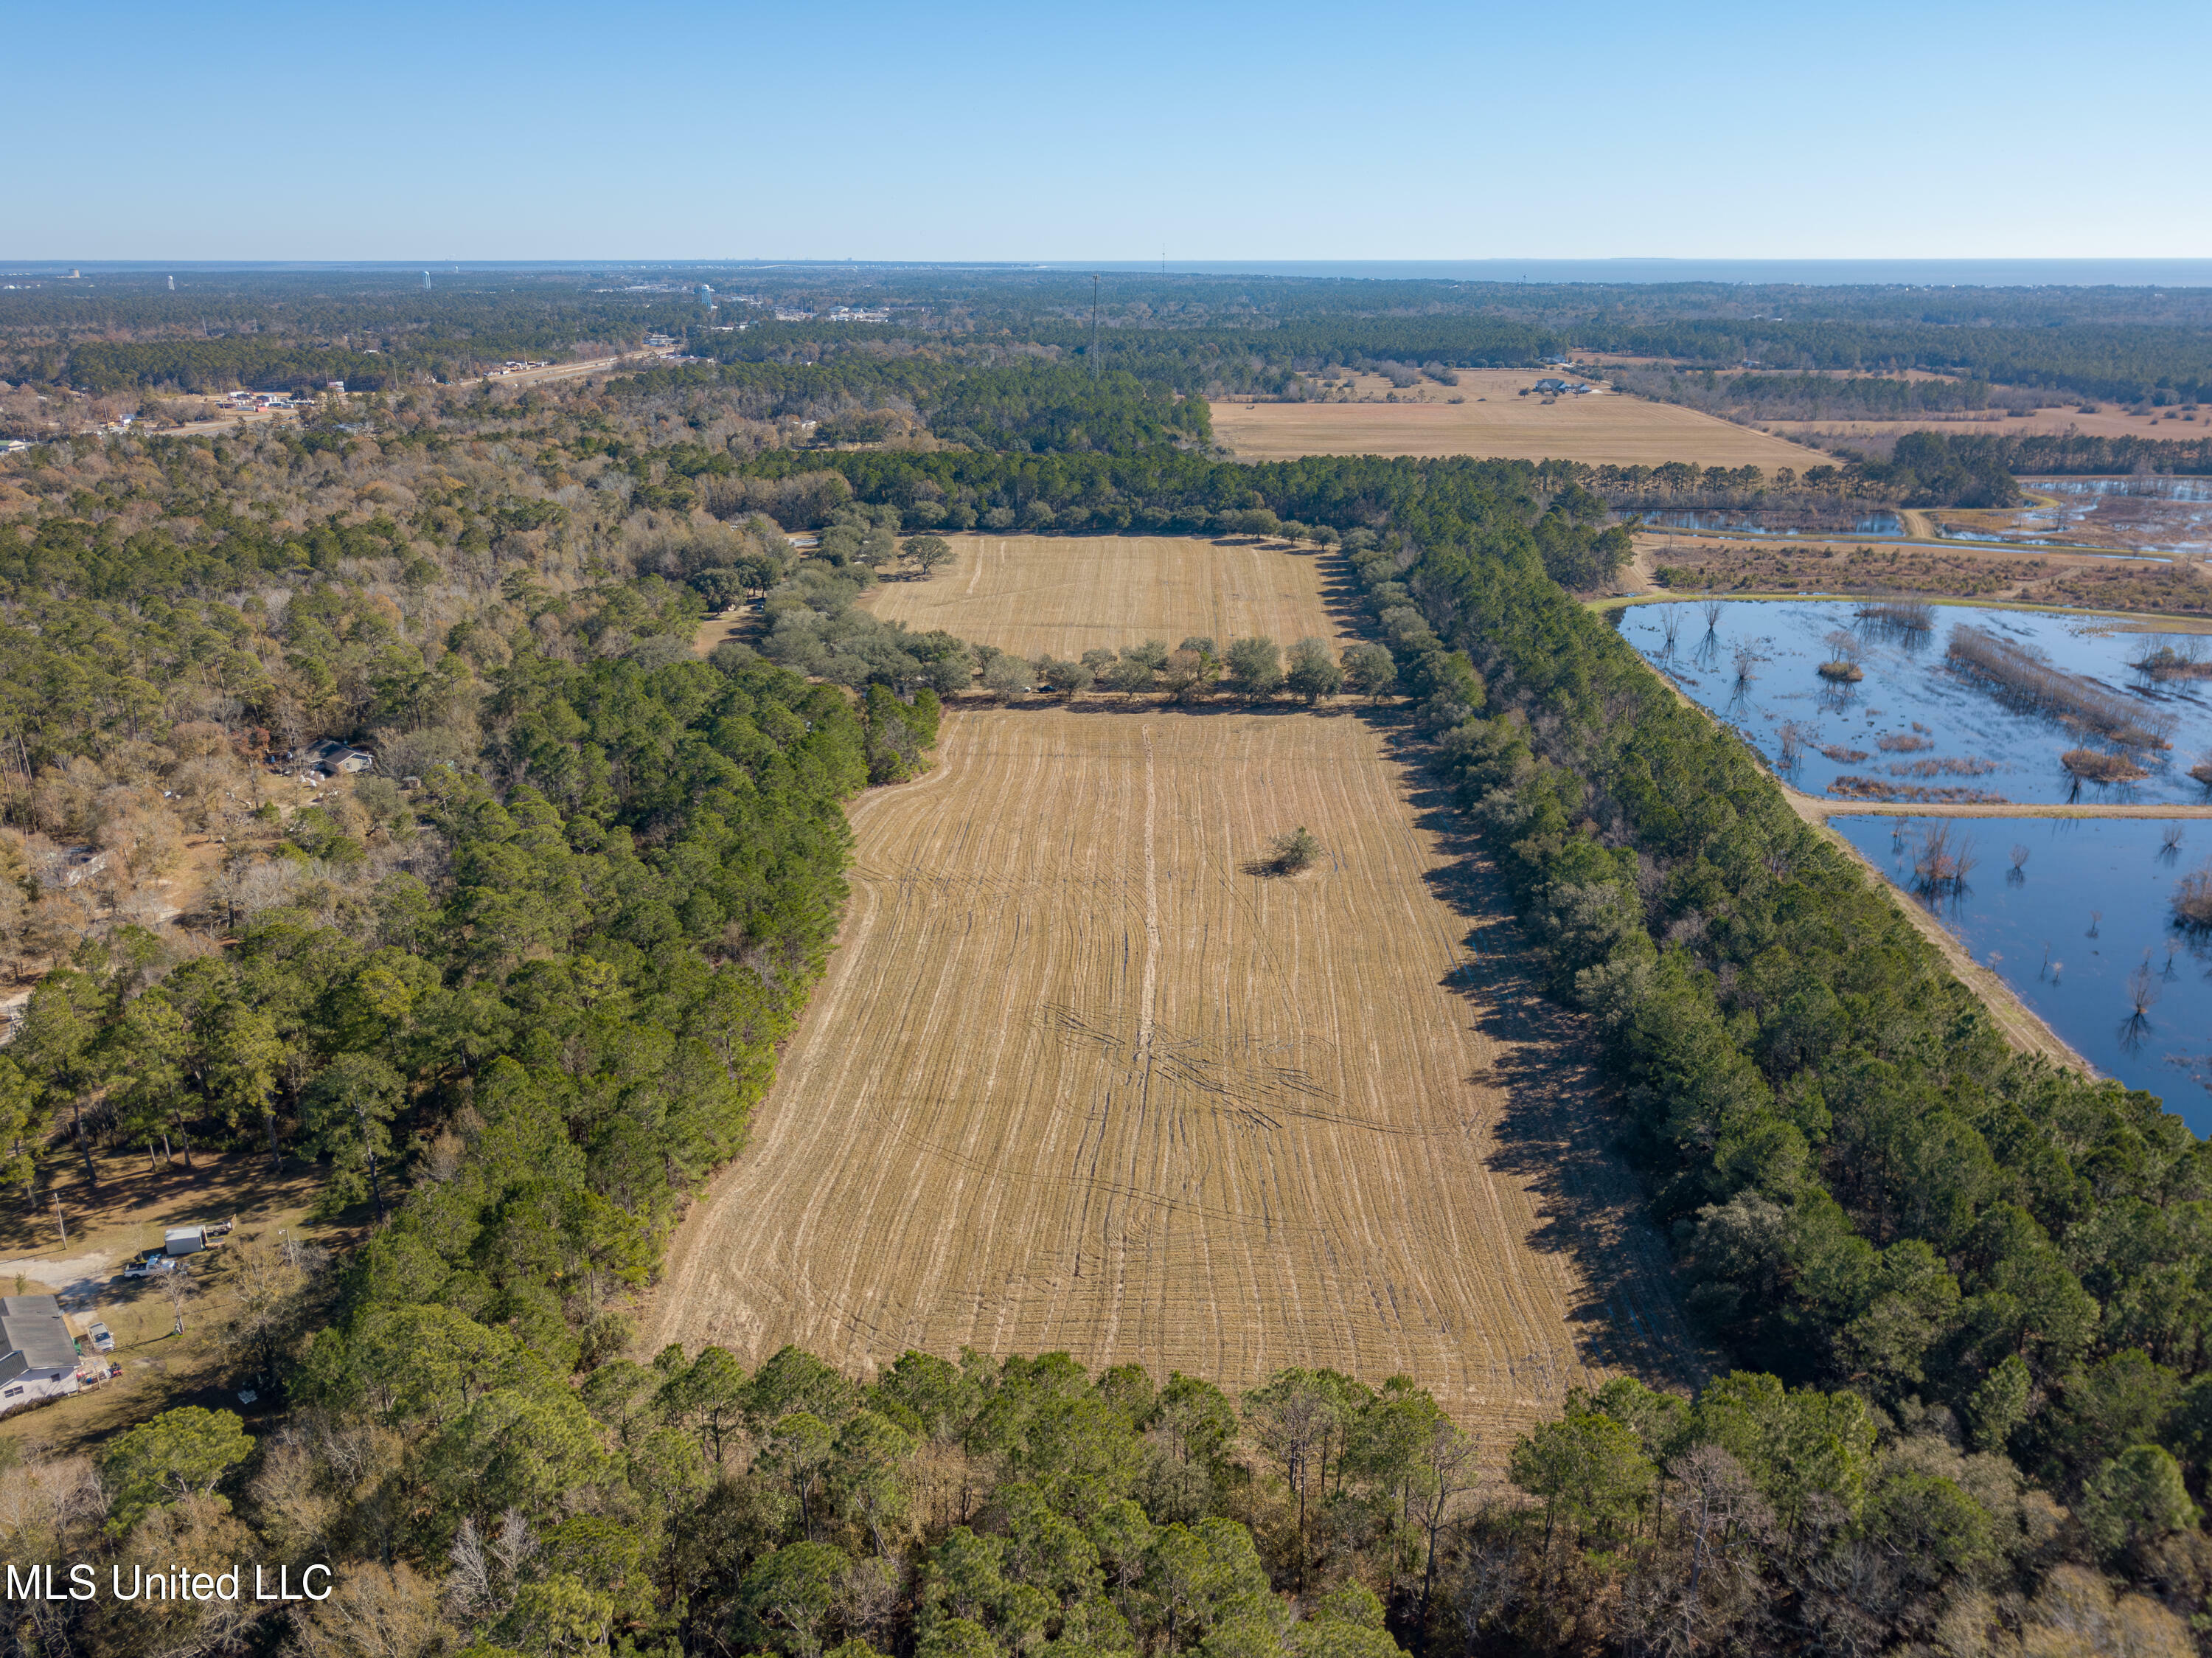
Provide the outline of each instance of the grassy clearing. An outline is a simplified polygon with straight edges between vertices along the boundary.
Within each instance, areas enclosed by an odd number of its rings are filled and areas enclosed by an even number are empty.
[[[1546,400],[1517,393],[1551,370],[1462,370],[1457,387],[1426,385],[1416,393],[1426,400],[1391,404],[1372,399],[1380,395],[1364,386],[1359,401],[1259,404],[1223,400],[1212,405],[1215,437],[1241,458],[1278,460],[1309,454],[1459,455],[1528,460],[1558,459],[1622,465],[1692,462],[1705,466],[1804,469],[1830,461],[1821,452],[1682,407],[1607,393]]]
[[[1173,646],[1189,635],[1209,635],[1224,647],[1231,638],[1264,634],[1285,647],[1299,637],[1332,637],[1339,631],[1334,556],[1289,544],[1247,539],[1024,537],[968,534],[950,537],[955,557],[929,578],[886,580],[866,601],[875,614],[918,631],[939,629],[1030,658],[1046,653],[1072,661],[1095,646],[1119,649],[1152,637]]]

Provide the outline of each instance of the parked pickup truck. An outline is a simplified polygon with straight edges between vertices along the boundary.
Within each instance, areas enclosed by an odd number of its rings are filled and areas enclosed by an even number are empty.
[[[128,1263],[122,1269],[121,1276],[126,1278],[145,1278],[174,1271],[177,1262],[164,1251],[150,1251]]]

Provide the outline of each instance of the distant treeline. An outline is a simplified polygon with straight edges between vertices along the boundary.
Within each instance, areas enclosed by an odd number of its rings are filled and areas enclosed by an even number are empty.
[[[655,327],[679,332],[699,307],[681,296],[579,293],[573,276],[550,291],[527,285],[473,286],[469,279],[438,276],[432,290],[397,286],[374,292],[334,272],[329,284],[248,283],[240,290],[218,290],[210,277],[189,277],[180,291],[145,291],[103,276],[96,284],[62,283],[0,295],[0,380],[57,381],[100,393],[140,388],[208,392],[239,386],[274,391],[344,378],[351,387],[420,375],[448,378],[511,359],[559,359],[576,351],[634,346]]]
[[[2108,475],[2147,472],[2170,474],[2212,474],[2212,435],[2193,440],[2157,440],[2133,436],[2109,437],[2070,434],[2024,436],[2005,440],[2008,466],[2017,474]]]
[[[1914,369],[1962,373],[1974,380],[2024,387],[2059,389],[2077,396],[2130,402],[2194,403],[2212,392],[2212,332],[2197,328],[2076,324],[2049,327],[1964,327],[1936,325],[1889,326],[1832,320],[1751,322],[1715,319],[1629,326],[1595,324],[1576,331],[1576,344],[1593,350],[1717,365],[1753,362],[1798,369],[1896,371]]]
[[[747,418],[838,420],[854,436],[879,436],[850,422],[850,415],[875,409],[908,409],[924,419],[939,439],[975,448],[1036,453],[1133,453],[1186,440],[1211,441],[1210,408],[1200,394],[1179,398],[1172,377],[1156,372],[1146,377],[1119,369],[1095,375],[1085,366],[1034,357],[984,364],[916,355],[887,357],[854,352],[817,364],[751,362],[676,366],[648,371],[616,382],[615,394],[629,399],[711,388],[734,397],[735,408]]]
[[[136,344],[94,343],[76,346],[70,351],[64,375],[70,384],[96,393],[147,387],[173,388],[187,393],[219,393],[239,387],[259,390],[303,390],[343,381],[350,390],[380,391],[414,368],[428,369],[429,365],[412,354],[404,359],[342,350],[293,345],[252,338],[200,341],[181,340]]]
[[[1629,367],[1611,372],[1615,386],[1641,396],[1742,418],[1765,420],[1842,418],[1901,419],[1929,413],[1978,411],[1990,407],[1992,390],[1985,381],[1881,377],[1842,378],[1808,373],[1786,375],[1749,373],[1731,375]]]
[[[1279,392],[1294,374],[1363,361],[1528,367],[1572,345],[1723,369],[1771,364],[1781,381],[1811,369],[1938,370],[1974,381],[2110,400],[2191,402],[2212,384],[2212,310],[2201,295],[2157,290],[1920,290],[1714,284],[1532,284],[1122,274],[1101,290],[1100,349],[1107,367],[1200,390]],[[184,344],[214,328],[306,351],[375,350],[392,360],[386,370],[442,368],[632,343],[658,328],[723,360],[817,360],[848,350],[994,343],[1079,358],[1090,351],[1091,282],[1072,273],[708,268],[685,271],[437,273],[427,291],[397,272],[191,274],[175,293],[141,272],[0,294],[0,378],[70,379],[94,389],[167,385],[206,389],[223,358],[74,355],[93,343],[132,347]],[[891,308],[886,323],[772,320],[778,305],[822,312],[839,304]],[[1905,406],[1926,410],[1960,393],[1914,390]],[[231,372],[249,380],[268,363],[240,357]],[[1762,400],[1813,388],[1750,386]],[[719,291],[711,312],[690,288],[701,282]],[[1828,400],[1893,395],[1820,390]],[[759,304],[738,302],[726,290],[739,284]]]

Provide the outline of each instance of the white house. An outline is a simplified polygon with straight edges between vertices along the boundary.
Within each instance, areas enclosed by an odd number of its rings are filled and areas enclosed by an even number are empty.
[[[0,1297],[0,1414],[37,1399],[78,1392],[78,1352],[56,1297],[50,1295],[14,1295]]]

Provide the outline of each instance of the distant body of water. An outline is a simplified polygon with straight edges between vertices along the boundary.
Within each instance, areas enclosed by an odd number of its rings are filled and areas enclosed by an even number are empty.
[[[1966,287],[2212,287],[2212,259],[1488,259],[1444,260],[1271,260],[1267,259],[1052,261],[819,259],[801,258],[782,259],[604,260],[471,260],[431,259],[336,261],[33,259],[9,267],[19,273],[57,277],[76,267],[88,275],[164,272],[433,271],[477,274],[495,271],[786,272],[1059,271],[1407,281],[1617,284],[1717,283],[1752,285]]]
[[[1505,259],[1383,261],[1166,260],[1168,273],[1502,283],[1638,284],[1703,283],[1827,286],[1888,285],[1981,287],[2056,286],[2212,286],[2212,259],[1864,259],[1804,260],[1622,258],[1611,259]],[[1163,262],[1140,260],[1088,265],[1048,261],[1042,268],[1159,273]]]
[[[2212,746],[2212,680],[2144,680],[2129,664],[2160,643],[2154,636],[2116,631],[2110,623],[2081,616],[1943,606],[1934,607],[1932,631],[1908,633],[1856,615],[1859,600],[1693,600],[1634,606],[1613,613],[1622,636],[1714,716],[1737,728],[1789,782],[1809,795],[1892,801],[1906,811],[1914,804],[1981,798],[1996,802],[2056,803],[2075,800],[2176,804],[2204,801],[2207,791],[2187,771]],[[1987,687],[1952,671],[1945,655],[1951,629],[1964,623],[1996,635],[2173,721],[2172,747],[2135,754],[2149,776],[2106,786],[2076,783],[2059,763],[2065,750],[2107,746],[2069,724],[2010,708]],[[1864,678],[1855,684],[1832,684],[1816,671],[1839,649],[1830,636],[1849,633]],[[1799,741],[1794,765],[1785,751],[1785,731]],[[1670,619],[1677,630],[1671,649],[1665,632]]]
[[[1826,524],[1787,521],[1794,515],[1753,509],[1711,509],[1694,511],[1653,511],[1638,515],[1647,527],[1698,531],[1731,531],[1759,535],[1820,537],[1839,535],[1899,536],[1904,529],[1900,519],[1894,512],[1875,512],[1856,515],[1847,523]]]
[[[1978,960],[1990,967],[2064,1040],[2103,1073],[2158,1095],[2201,1137],[2212,1131],[2212,938],[2182,932],[2172,924],[2171,893],[2183,877],[2212,855],[2212,821],[2188,820],[2179,844],[2166,848],[2167,825],[2154,820],[2022,819],[1945,820],[1977,859],[1963,892],[1937,902],[1934,911]],[[1901,888],[1911,890],[1916,857],[1935,819],[1894,820],[1886,816],[1835,816],[1829,823]],[[2152,1000],[2142,1017],[2136,1017],[2130,977],[2147,968]]]

